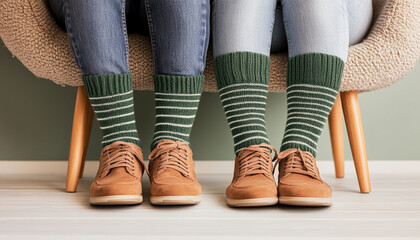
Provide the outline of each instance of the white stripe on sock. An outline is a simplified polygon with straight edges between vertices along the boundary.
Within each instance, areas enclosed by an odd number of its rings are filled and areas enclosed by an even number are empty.
[[[194,97],[201,96],[201,93],[191,94],[187,94],[171,93],[165,93],[155,92],[156,95],[171,96],[189,96],[193,97],[194,95]]]
[[[325,116],[313,113],[299,112],[292,112],[288,113],[289,117],[291,115],[296,115],[294,114],[299,115],[299,114],[302,115],[306,115],[319,117],[325,120],[327,120],[327,116],[326,118]]]
[[[254,120],[258,120],[264,123],[265,123],[264,119],[258,118],[249,118],[245,119],[241,119],[230,122],[229,121],[229,125],[234,124],[232,123],[247,121]]]
[[[315,119],[303,117],[288,117],[286,121],[292,119],[303,119],[313,121],[315,121],[323,125],[326,123],[323,122]]]
[[[223,102],[234,99],[241,98],[251,97],[254,98],[260,98],[267,99],[267,97],[263,95],[238,95],[240,96],[235,96],[223,99],[222,98],[222,102]]]
[[[118,126],[126,125],[135,123],[135,120],[127,122],[125,122],[116,124],[109,126],[99,127],[103,130],[104,129],[107,129]]]
[[[246,125],[241,125],[231,128],[231,131],[235,129],[240,128],[252,126],[256,126],[261,127],[265,129],[265,125],[261,124],[244,124]]]
[[[292,93],[299,92],[313,94],[318,94],[333,98],[334,99],[335,99],[337,95],[332,95],[322,92],[302,90],[290,90],[292,91],[288,91],[287,94],[288,95]]]
[[[136,140],[140,141],[140,139],[136,137],[117,137],[119,138],[109,139],[111,140],[102,141],[102,144],[105,143],[114,141],[124,139],[129,139]]]
[[[246,110],[258,110],[265,111],[265,108],[257,108],[253,107],[249,107],[247,108],[242,108],[230,110],[225,112],[225,114],[227,114],[231,112]]]
[[[295,143],[304,145],[310,148],[315,152],[317,151],[312,147],[306,143],[299,141],[286,141],[288,142],[284,142],[281,146],[282,146],[289,143]]]
[[[292,110],[309,110],[321,112],[326,113],[324,114],[328,115],[330,114],[326,111],[320,110],[321,109],[312,108],[296,107],[292,107],[287,109],[289,110],[287,111]]]
[[[237,89],[228,91],[219,95],[221,97],[227,94],[230,94],[234,92],[248,92],[246,91],[252,92],[257,91],[267,93],[268,91],[269,90],[261,89],[256,89],[248,88],[246,89]]]
[[[161,122],[163,123],[158,123],[154,126],[165,125],[171,126],[182,127],[192,127],[193,125],[194,124],[187,125],[183,124],[179,124],[171,123]]]
[[[311,102],[310,103],[304,102],[295,101],[291,101],[287,103],[288,105],[291,104],[300,104],[309,105],[313,105],[323,107],[329,109],[331,109],[332,106],[328,106],[330,107],[324,105]]]
[[[113,135],[116,135],[124,133],[136,132],[137,134],[137,130],[123,130],[125,131],[121,131],[108,134],[102,137],[105,138],[106,138]]]
[[[111,109],[103,110],[98,110],[94,112],[96,113],[100,113],[109,112],[113,111],[120,110],[132,107],[134,106],[134,104],[130,104],[130,105],[122,107],[119,107]]]
[[[133,100],[133,97],[130,97],[132,98],[117,101],[106,103],[95,104],[91,104],[92,107],[98,106],[102,106],[113,105],[119,103],[131,101]]]
[[[311,139],[303,135],[295,134],[288,134],[283,137],[284,138],[292,136],[299,137],[300,137],[308,140],[314,144],[316,147],[317,145],[317,143]]]
[[[239,136],[251,133],[262,133],[267,136],[267,133],[265,131],[257,130],[252,130],[244,132],[237,134],[232,137],[235,138]]]
[[[98,121],[108,120],[109,119],[113,119],[117,118],[124,117],[132,115],[134,115],[134,112],[130,112],[130,113],[118,115],[116,116],[112,116],[104,118],[97,118]]]
[[[188,119],[195,118],[195,115],[188,116],[178,115],[169,115],[163,114],[159,114],[155,116],[157,117],[155,118],[162,117],[166,117],[181,118]]]
[[[168,135],[167,136],[163,135],[161,136],[159,136],[153,139],[153,143],[156,142],[157,139],[165,139],[176,140],[188,143],[189,145],[189,142],[183,139]]]
[[[232,84],[224,87],[218,90],[219,92],[219,93],[224,90],[232,87],[239,86],[259,86],[268,87],[267,84],[253,83],[238,83],[236,84]]]
[[[132,91],[134,90],[132,90],[127,92],[111,95],[99,97],[89,97],[90,100],[94,100],[105,99],[115,97],[126,95],[134,92]]]
[[[237,105],[250,104],[258,104],[266,106],[264,105],[267,103],[263,102],[248,101],[246,102],[241,102],[228,104],[223,106],[224,110],[225,109],[228,107]]]
[[[290,123],[286,124],[286,129],[287,127],[287,126],[292,125],[296,124],[295,125],[299,124],[300,125],[304,125],[314,128],[319,129],[317,130],[322,131],[322,129],[318,127],[307,123],[301,122],[288,122]]]
[[[259,113],[244,113],[242,114],[238,114],[230,116],[226,118],[228,120],[232,118],[237,117],[251,115],[256,115],[263,116],[264,118],[265,114]]]
[[[198,102],[201,100],[194,100],[178,99],[169,99],[155,98],[155,101],[167,101],[172,102],[170,101],[175,102]]]
[[[196,110],[199,108],[197,107],[183,107],[167,106],[157,106],[154,108],[159,109],[173,109],[188,110]]]
[[[293,87],[304,87],[319,89],[323,89],[331,91],[335,93],[336,96],[338,93],[338,91],[334,90],[334,89],[322,86],[306,84],[293,84],[289,86],[285,89],[287,90]]]
[[[334,102],[327,100],[319,98],[306,97],[298,96],[289,96],[291,97],[287,97],[287,99],[299,98],[304,99],[308,99],[312,100],[323,101],[328,103],[334,105]]]
[[[298,131],[310,134],[314,136],[318,141],[319,136],[309,131],[301,129],[295,128],[291,128],[284,132],[285,135],[287,132],[294,131]]]
[[[259,136],[255,136],[251,137],[244,139],[239,142],[238,142],[235,144],[233,145],[236,146],[244,142],[254,139],[262,139],[267,141],[268,143],[269,141],[267,138]]]
[[[189,137],[189,134],[182,133],[170,131],[160,131],[153,133],[156,135],[162,133],[166,133],[178,135],[182,136]]]

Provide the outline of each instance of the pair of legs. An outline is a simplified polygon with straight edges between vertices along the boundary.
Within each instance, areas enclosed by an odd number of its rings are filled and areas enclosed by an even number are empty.
[[[172,180],[188,178],[194,187],[191,191],[183,191],[187,194],[200,195],[201,189],[193,174],[191,151],[189,147],[189,135],[194,121],[202,90],[204,69],[209,38],[209,28],[210,8],[208,0],[179,0],[175,1],[155,0],[88,0],[50,0],[49,5],[54,15],[66,30],[75,59],[82,72],[85,89],[94,111],[103,135],[100,165],[97,176],[90,190],[92,204],[115,204],[138,203],[142,201],[140,179],[144,169],[148,170],[144,163],[135,120],[132,81],[128,59],[129,51],[127,31],[150,32],[155,68],[154,82],[155,86],[156,118],[155,131],[151,149],[149,169],[152,182],[151,196],[157,199],[162,195],[167,195],[168,189],[165,185]],[[181,168],[177,165],[180,161],[184,164]]]
[[[277,203],[277,194],[280,202],[303,205],[331,204],[331,191],[328,185],[323,182],[315,165],[317,143],[338,93],[349,45],[359,43],[368,31],[372,15],[371,1],[361,0],[258,0],[214,0],[213,5],[213,47],[215,59],[215,69],[219,92],[225,113],[234,139],[235,153],[237,157],[234,178],[227,190],[228,203],[233,206],[266,205]],[[271,160],[268,153],[270,148],[264,120],[270,67],[270,49],[273,53],[288,50],[289,59],[287,73],[287,122],[280,150],[279,186],[277,190],[270,169],[265,162]]]

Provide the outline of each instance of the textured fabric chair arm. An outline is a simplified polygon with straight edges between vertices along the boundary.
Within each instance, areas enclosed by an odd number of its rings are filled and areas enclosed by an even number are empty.
[[[373,25],[366,38],[361,43],[351,47],[345,70],[343,76],[344,81],[342,83],[341,90],[358,90],[358,92],[364,92],[382,88],[389,86],[401,79],[409,72],[413,69],[420,56],[420,1],[414,0],[374,0],[375,7],[374,20]]]
[[[371,30],[362,42],[350,48],[348,60],[344,72],[340,91],[356,90],[360,92],[364,92],[382,88],[388,86],[401,79],[413,68],[420,55],[420,0],[374,0],[374,19]],[[58,84],[74,86],[82,85],[81,74],[72,55],[66,33],[59,28],[43,0],[0,0],[0,36],[7,47],[28,69],[38,77],[49,79]],[[153,90],[152,76],[153,72],[153,62],[149,38],[135,34],[129,34],[130,67],[133,74],[134,89]],[[280,92],[285,90],[285,79],[287,63],[287,53],[274,54],[271,59],[270,91]],[[217,91],[216,84],[214,77],[211,50],[207,61],[206,76],[204,91]]]

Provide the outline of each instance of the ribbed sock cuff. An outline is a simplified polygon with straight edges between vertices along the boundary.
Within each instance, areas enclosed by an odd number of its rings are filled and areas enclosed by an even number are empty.
[[[288,60],[287,73],[287,86],[295,84],[305,84],[318,85],[328,87],[339,91],[343,71],[345,62],[337,56],[319,53],[307,53],[293,57]]]
[[[168,93],[192,94],[201,93],[203,88],[204,75],[190,76],[186,76],[164,75],[154,75],[155,92]]]
[[[235,52],[222,55],[215,58],[214,62],[215,74],[217,81],[218,88],[220,89],[226,86],[237,83],[259,83],[268,84],[269,80],[270,68],[270,58],[262,54],[250,52]]]
[[[85,86],[85,91],[89,97],[95,96],[93,97],[98,97],[112,95],[127,92],[133,89],[132,82],[132,77],[131,72],[127,72],[129,73],[119,74],[93,75],[88,75],[82,76],[83,81]]]

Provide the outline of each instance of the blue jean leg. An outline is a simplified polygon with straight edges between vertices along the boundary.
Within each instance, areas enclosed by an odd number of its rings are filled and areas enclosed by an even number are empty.
[[[372,19],[372,5],[371,0],[282,0],[281,4],[278,4],[276,12],[276,22],[273,30],[272,45],[272,52],[289,51],[289,58],[301,54],[315,52],[323,53],[338,56],[344,61],[346,61],[348,52],[348,46],[359,43],[367,33]]]
[[[269,56],[271,43],[272,29],[274,23],[276,0],[214,0],[212,6],[213,30],[213,51],[215,57],[225,54],[235,52],[253,52]]]
[[[77,63],[84,75],[120,74],[129,72],[128,55],[128,43],[126,35],[127,34],[125,18],[125,0],[109,0],[105,1],[101,0],[63,0],[63,12],[65,20],[65,24],[68,35],[69,41]]]
[[[347,13],[346,1],[342,0],[281,0],[284,19],[284,23],[287,39],[288,49],[290,58],[301,54],[315,52],[338,56],[346,62],[349,43],[349,29]]]
[[[205,68],[207,48],[208,48],[210,26],[209,22],[210,12],[209,0],[179,0],[175,1],[157,0],[146,0],[146,7],[149,23],[149,28],[154,56],[155,66],[155,73],[159,75],[168,75],[191,76],[201,75]]]

